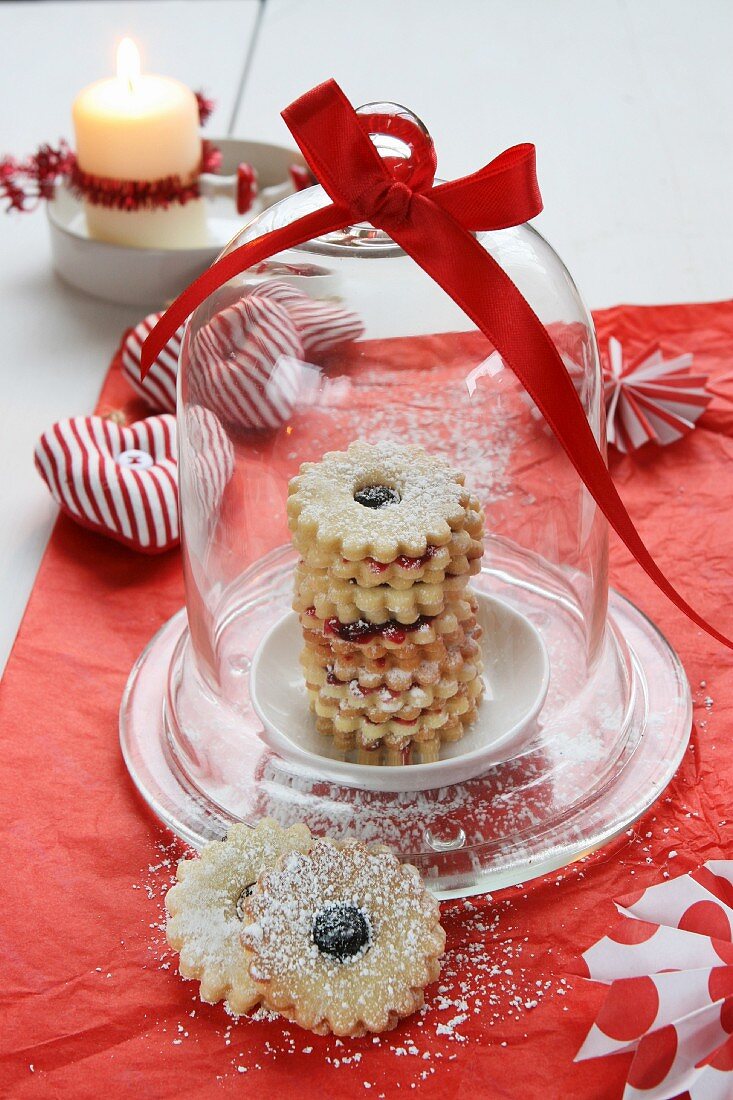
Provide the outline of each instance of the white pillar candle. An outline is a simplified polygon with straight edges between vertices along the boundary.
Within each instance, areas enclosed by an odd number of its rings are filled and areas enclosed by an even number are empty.
[[[198,172],[201,159],[198,106],[194,93],[179,81],[156,75],[141,75],[139,55],[133,42],[125,38],[117,50],[117,77],[96,82],[81,91],[73,105],[77,161],[81,170],[92,175],[113,179],[151,181],[175,175],[186,181]],[[206,243],[206,226],[203,200],[195,199],[183,204],[175,202],[165,209],[129,211],[110,209],[89,202],[85,204],[89,234],[98,239],[135,247],[184,248]]]

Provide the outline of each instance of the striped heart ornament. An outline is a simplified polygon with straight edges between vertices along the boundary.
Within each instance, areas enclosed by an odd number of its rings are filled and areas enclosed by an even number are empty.
[[[182,429],[185,433],[189,463],[181,467],[180,476],[181,490],[188,501],[196,502],[196,507],[201,509],[201,518],[214,514],[218,510],[235,469],[235,455],[233,446],[216,416],[209,410],[198,405],[191,405],[186,409]]]
[[[135,391],[155,411],[174,413],[176,409],[176,383],[179,359],[184,327],[180,327],[157,358],[145,379],[141,381],[140,352],[144,341],[162,315],[162,310],[148,315],[124,337],[121,349],[122,370],[127,380]]]
[[[58,422],[40,436],[35,449],[35,465],[61,510],[82,526],[107,536],[133,549],[150,554],[164,552],[179,543],[179,507],[178,498],[175,417],[168,414],[142,420],[127,427],[98,416],[72,418]]]
[[[279,426],[289,418],[300,392],[291,385],[312,377],[312,372],[299,370],[285,360],[295,358],[317,364],[333,350],[364,335],[364,327],[356,314],[334,302],[314,298],[282,280],[271,280],[255,286],[247,296],[212,319],[198,334],[193,352],[207,373],[200,383],[193,383],[196,393],[205,394],[205,403],[224,419],[249,429],[266,430]],[[175,412],[177,372],[184,328],[179,328],[155,361],[145,379],[140,381],[140,353],[142,344],[162,314],[151,313],[126,335],[121,351],[123,373],[135,391],[156,411]],[[257,302],[268,302],[268,307],[258,308]]]
[[[310,361],[319,362],[321,358],[340,346],[360,338],[364,333],[364,327],[357,314],[331,301],[313,298],[295,287],[282,281],[271,281],[259,285],[252,293],[262,298],[276,302],[287,310],[302,342],[306,358]]]
[[[194,335],[191,348],[192,369],[187,377],[188,385],[187,400],[210,410],[231,430],[239,428],[261,430],[277,428],[289,419],[299,397],[307,366],[303,361],[304,349],[289,313],[276,302],[263,299],[251,294],[219,312]]]

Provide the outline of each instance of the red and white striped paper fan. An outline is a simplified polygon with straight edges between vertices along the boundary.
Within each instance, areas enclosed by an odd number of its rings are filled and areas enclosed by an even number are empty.
[[[81,525],[108,536],[129,547],[147,553],[160,553],[176,545],[179,540],[179,507],[178,502],[175,418],[169,414],[148,418],[126,427],[99,416],[78,417],[58,422],[40,436],[35,449],[35,465],[62,510]]]
[[[608,352],[603,372],[608,441],[623,453],[628,453],[651,441],[663,446],[674,442],[692,430],[712,398],[706,390],[707,375],[692,372],[692,354],[684,354],[666,360],[658,347],[629,362],[625,361],[622,345],[614,336],[608,342]]]
[[[191,369],[188,375],[189,400],[211,410],[227,427],[264,430],[277,428],[289,419],[297,402],[304,370],[302,344],[289,313],[280,304],[249,294],[218,313],[196,333],[191,345]]]
[[[148,315],[126,335],[121,348],[122,371],[133,388],[153,410],[163,412],[176,412],[176,383],[179,358],[184,328],[182,325],[171,338],[153,364],[145,378],[141,380],[141,348],[146,338],[162,315],[162,310]]]

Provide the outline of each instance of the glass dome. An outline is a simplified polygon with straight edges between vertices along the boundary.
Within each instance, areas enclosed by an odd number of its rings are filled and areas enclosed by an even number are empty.
[[[657,632],[618,596],[609,616],[607,524],[542,417],[498,352],[452,300],[383,232],[361,223],[278,254],[229,282],[198,308],[186,330],[179,371],[179,470],[187,617],[169,637],[164,720],[165,758],[198,810],[198,827],[172,824],[194,841],[233,819],[253,822],[265,812],[283,822],[304,820],[315,832],[385,841],[422,868],[444,894],[469,892],[530,876],[587,851],[633,821],[664,785],[682,750],[689,708],[683,673]],[[460,471],[484,515],[483,556],[465,582],[472,603],[483,664],[479,718],[426,758],[415,741],[369,743],[325,735],[309,709],[306,683],[314,674],[298,662],[308,613],[316,618],[315,634],[328,632],[312,606],[292,611],[295,577],[303,546],[296,550],[288,524],[288,486],[304,463],[319,463],[328,452],[345,452],[356,440],[374,446],[391,443],[413,463],[415,445]],[[602,379],[592,319],[562,261],[534,227],[523,226],[477,234],[478,241],[512,279],[553,338],[575,386],[599,447],[605,447]],[[263,212],[231,242],[228,252],[327,204],[329,196],[317,185]],[[338,591],[352,601],[347,624],[371,624],[352,562]],[[652,708],[677,734],[641,753]],[[368,580],[368,598],[392,607],[379,575]],[[403,554],[403,577],[419,558],[414,585],[422,582],[425,556]],[[385,139],[374,139],[384,155],[410,157]],[[362,642],[357,633],[344,636],[357,663]],[[324,470],[328,508],[341,506]],[[340,691],[342,682],[325,660],[321,667]],[[377,574],[389,566],[361,552]],[[420,613],[417,624],[430,628],[431,614]],[[642,674],[645,652],[655,675]]]

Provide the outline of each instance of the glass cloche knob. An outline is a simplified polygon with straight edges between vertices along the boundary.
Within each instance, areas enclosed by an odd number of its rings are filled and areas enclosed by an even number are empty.
[[[437,160],[433,143],[427,128],[415,114],[403,106],[387,102],[373,102],[359,107],[356,113],[367,121],[370,136],[375,146],[388,165],[395,180],[409,185],[414,189],[420,190],[430,186],[435,175]]]

